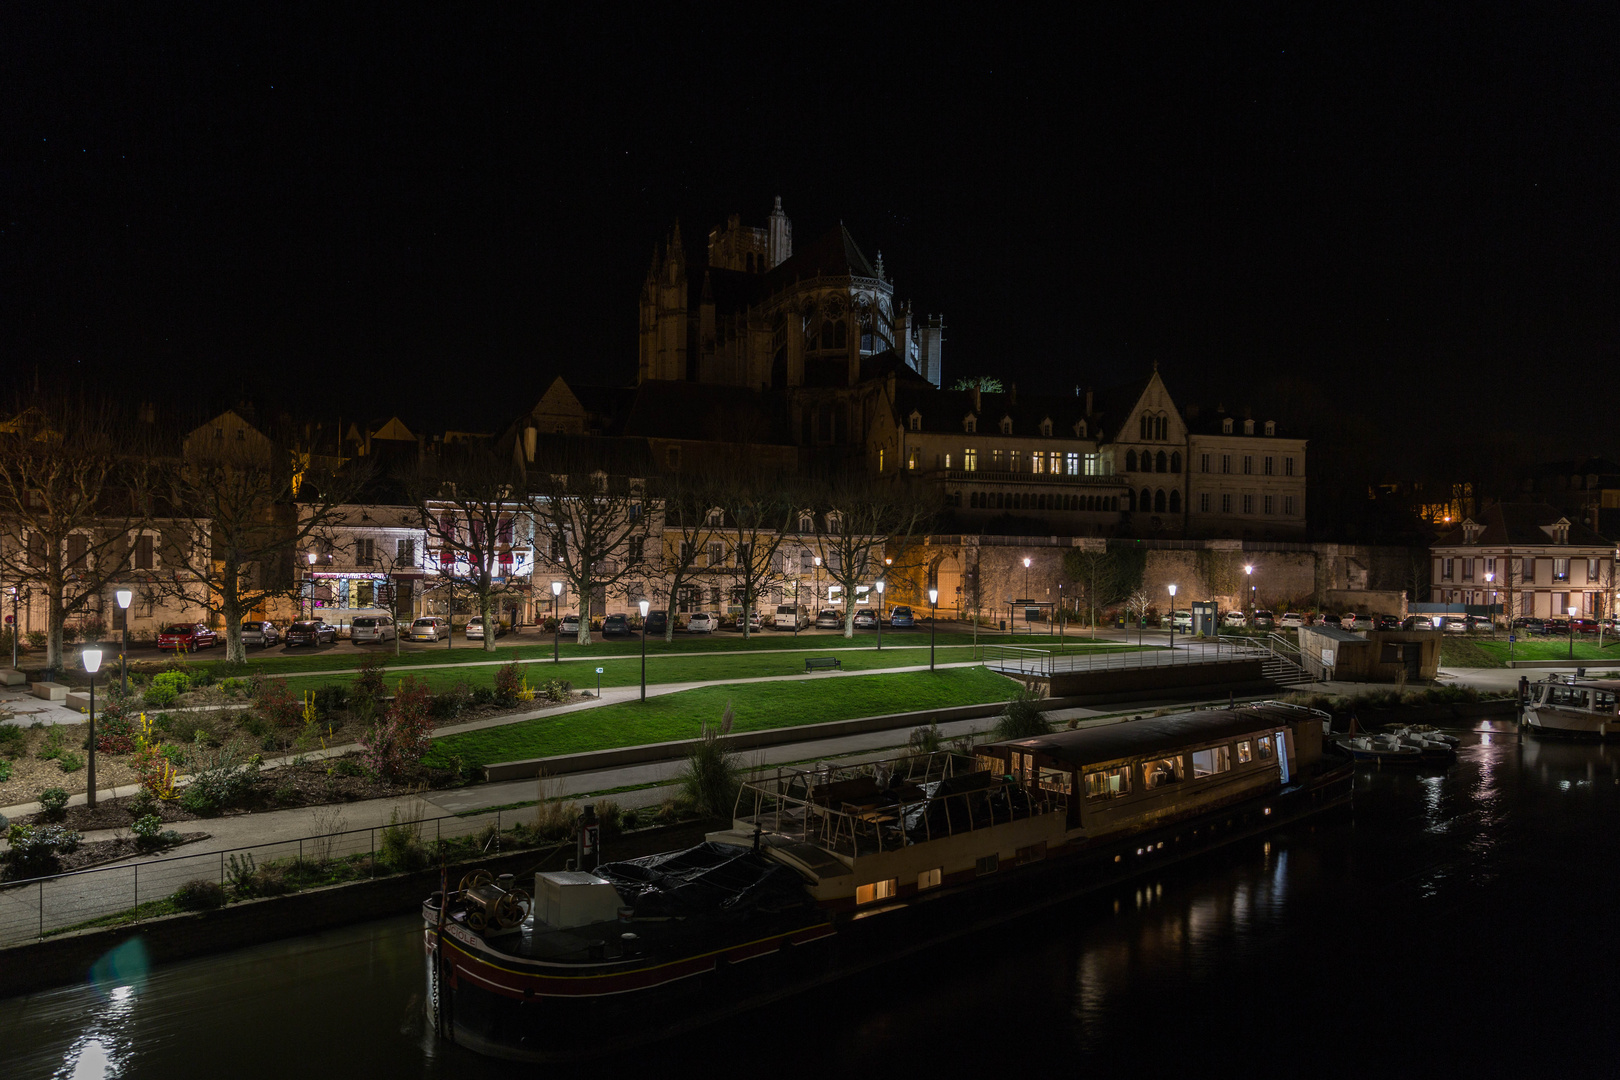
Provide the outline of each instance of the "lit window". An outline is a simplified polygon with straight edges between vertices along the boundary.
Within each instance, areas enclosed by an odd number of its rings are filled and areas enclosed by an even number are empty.
[[[942,881],[942,868],[937,867],[919,873],[917,881],[917,890],[921,891],[939,886]]]
[[[1067,475],[1080,475],[1080,455],[1077,453],[1067,453]]]
[[[1227,745],[1194,752],[1191,756],[1194,779],[1231,770],[1230,749]]]
[[[897,879],[893,878],[859,886],[856,891],[856,901],[858,905],[870,903],[880,900],[891,898],[897,894]]]
[[[977,467],[977,452],[975,448],[968,448],[964,450],[963,459],[963,466],[966,471],[976,471]]]

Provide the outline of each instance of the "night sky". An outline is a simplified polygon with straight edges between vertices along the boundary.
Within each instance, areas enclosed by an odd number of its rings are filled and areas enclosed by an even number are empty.
[[[653,248],[675,220],[699,234],[734,212],[758,226],[779,194],[802,244],[842,219],[918,310],[946,315],[945,378],[984,373],[1052,392],[1135,379],[1156,360],[1180,399],[1297,409],[1308,422],[1348,411],[1372,431],[1410,422],[1531,434],[1579,424],[1588,450],[1612,453],[1620,253],[1620,9],[1613,4],[1348,6],[1343,13],[1300,5],[1118,5],[1037,25],[1012,8],[974,7],[971,19],[940,20],[924,7],[798,5],[763,22],[696,21],[700,7],[323,5],[84,6],[46,2],[0,9],[0,362],[10,371],[59,375],[177,403],[250,397],[302,411],[403,414],[424,428],[505,421],[555,375],[601,384],[634,378],[637,294]]]

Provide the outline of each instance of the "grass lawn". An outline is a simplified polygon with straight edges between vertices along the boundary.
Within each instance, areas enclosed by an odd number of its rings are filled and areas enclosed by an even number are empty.
[[[1504,667],[1509,659],[1554,661],[1570,659],[1570,643],[1568,637],[1521,639],[1510,646],[1504,635],[1494,639],[1446,638],[1442,643],[1441,663],[1455,666],[1474,667]],[[1595,638],[1585,641],[1577,640],[1574,646],[1574,661],[1620,664],[1620,643],[1605,635],[1603,648],[1599,649]]]
[[[748,652],[731,651],[705,655],[688,652],[648,652],[647,669],[648,684],[690,682],[803,674],[805,655],[826,655],[828,649],[767,649]],[[616,654],[584,659],[566,659],[554,665],[548,657],[523,663],[531,687],[553,678],[564,678],[580,689],[597,687],[596,666],[602,666],[601,687],[635,685],[640,681],[640,654]],[[492,685],[497,667],[460,665],[414,670],[412,666],[389,667],[390,685],[404,673],[413,673],[437,693],[462,680],[472,687]],[[889,648],[881,650],[844,650],[841,670],[868,670],[928,664],[928,647]],[[306,675],[287,679],[291,691],[299,695],[328,683],[353,681],[353,675]],[[936,661],[949,664],[973,659],[969,646],[936,647]],[[1099,652],[1136,651],[1136,647],[1111,643],[1072,651]]]
[[[493,653],[471,648],[429,648],[394,656],[391,645],[361,654],[294,650],[249,651],[247,664],[238,670],[217,660],[194,657],[187,662],[194,668],[214,667],[217,678],[262,672],[267,675],[356,669],[371,654],[384,657],[390,668],[552,659],[553,639],[527,634],[521,643],[500,644]],[[709,635],[678,635],[670,643],[656,637],[648,642],[648,654],[691,654],[700,655],[875,648],[878,635],[864,630],[849,638],[833,635],[795,635],[767,631],[747,639],[732,633]],[[558,650],[564,659],[640,655],[639,637],[604,639],[598,634],[591,645],[583,647],[564,639]],[[1056,635],[983,633],[976,637],[980,645],[1058,646]],[[927,630],[884,630],[884,648],[927,647],[930,638]],[[975,639],[971,633],[941,630],[934,639],[937,646],[971,645]],[[1104,641],[1093,645],[1090,640],[1072,633],[1064,637],[1065,648],[1121,648],[1120,643]]]
[[[1008,700],[1018,691],[1016,682],[981,668],[962,668],[934,672],[896,673],[811,682],[769,683],[700,688],[629,703],[606,706],[436,739],[426,759],[429,765],[448,766],[456,755],[468,766],[698,737],[702,722],[719,723],[727,702],[734,708],[734,731],[762,730],[859,717]]]

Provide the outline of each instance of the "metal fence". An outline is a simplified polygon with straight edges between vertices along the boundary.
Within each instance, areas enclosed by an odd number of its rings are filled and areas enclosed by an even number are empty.
[[[1216,638],[1179,645],[1171,649],[1158,649],[1130,652],[1063,652],[1048,648],[987,645],[982,648],[984,667],[1006,674],[1049,676],[1058,673],[1129,670],[1214,663],[1271,655],[1266,648],[1249,642]]]
[[[102,866],[0,885],[0,946],[46,937],[54,931],[139,908],[141,904],[170,897],[182,884],[201,879],[227,884],[233,855],[240,860],[250,856],[258,867],[276,861],[319,862],[368,854],[375,856],[390,824],[347,830],[284,841]],[[532,807],[459,816],[449,815],[400,823],[416,829],[422,844],[474,835],[493,823],[497,833],[489,852],[499,851],[501,828],[532,820],[536,812]],[[372,857],[370,874],[378,875],[378,861]]]

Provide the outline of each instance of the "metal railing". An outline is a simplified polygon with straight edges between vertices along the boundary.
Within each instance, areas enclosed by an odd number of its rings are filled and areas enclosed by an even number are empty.
[[[376,857],[386,830],[403,826],[416,830],[418,839],[431,851],[435,841],[473,836],[492,824],[496,830],[488,853],[500,851],[502,828],[534,819],[533,807],[460,816],[450,815],[302,837],[291,840],[120,863],[0,884],[0,946],[41,938],[66,928],[125,912],[139,912],[140,905],[170,897],[182,884],[201,879],[228,885],[232,855],[241,860],[250,856],[261,870],[268,863],[316,864],[354,856],[371,855],[368,877],[385,876],[393,871],[380,867]]]
[[[1213,638],[1179,643],[1174,648],[1119,652],[1097,652],[1092,650],[1065,652],[1047,648],[987,644],[981,647],[984,667],[1006,674],[1049,676],[1056,673],[1129,670],[1214,663],[1271,655],[1267,648],[1242,640]]]

